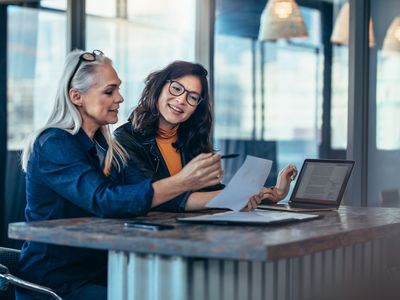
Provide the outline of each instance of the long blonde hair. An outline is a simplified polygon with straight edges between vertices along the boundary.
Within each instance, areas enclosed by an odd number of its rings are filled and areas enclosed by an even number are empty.
[[[78,110],[69,98],[69,89],[73,87],[82,93],[86,93],[90,88],[94,82],[96,69],[100,66],[106,64],[112,65],[112,61],[104,55],[97,55],[95,61],[90,62],[82,61],[71,82],[71,87],[68,86],[70,78],[79,61],[81,54],[85,52],[81,50],[74,50],[67,55],[62,75],[59,81],[57,91],[53,108],[49,118],[44,126],[31,134],[28,138],[22,154],[22,169],[26,172],[28,163],[35,141],[42,132],[49,128],[57,128],[62,129],[74,135],[78,132],[82,125],[82,118]],[[109,126],[101,126],[101,131],[104,136],[109,147],[106,154],[104,164],[103,173],[108,176],[113,165],[119,170],[127,164],[127,158],[128,154],[125,150],[112,136]]]

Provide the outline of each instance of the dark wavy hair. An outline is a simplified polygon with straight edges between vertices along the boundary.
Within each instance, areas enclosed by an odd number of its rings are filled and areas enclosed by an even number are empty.
[[[198,77],[201,83],[202,89],[201,96],[203,100],[197,107],[189,119],[179,125],[177,142],[174,145],[174,147],[188,154],[190,159],[203,152],[207,153],[213,151],[210,137],[213,119],[211,109],[211,103],[207,79],[207,70],[200,64],[183,61],[174,61],[163,69],[151,73],[145,80],[145,87],[140,98],[138,105],[129,116],[134,129],[139,131],[146,136],[155,136],[158,130],[160,113],[157,107],[157,103],[163,87],[168,80],[175,80],[188,75],[193,75]]]

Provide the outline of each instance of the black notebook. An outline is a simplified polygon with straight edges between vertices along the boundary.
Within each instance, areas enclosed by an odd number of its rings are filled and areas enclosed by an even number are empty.
[[[267,211],[259,210],[248,212],[238,212],[230,211],[222,213],[218,213],[209,215],[204,215],[192,217],[187,217],[177,218],[177,220],[183,222],[217,224],[232,224],[255,225],[266,225],[273,224],[286,223],[309,220],[319,218],[319,215],[298,213],[282,212]]]

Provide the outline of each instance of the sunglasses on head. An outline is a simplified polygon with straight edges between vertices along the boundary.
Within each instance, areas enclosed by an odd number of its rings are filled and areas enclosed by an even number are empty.
[[[95,61],[97,56],[101,56],[105,54],[101,51],[96,49],[91,52],[85,52],[80,55],[79,58],[78,62],[68,82],[68,88],[72,87],[71,86],[72,79],[73,79],[80,66],[83,61],[87,62],[91,62]]]

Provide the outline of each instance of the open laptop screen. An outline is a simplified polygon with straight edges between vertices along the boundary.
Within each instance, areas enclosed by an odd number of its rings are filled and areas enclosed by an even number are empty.
[[[300,202],[305,203],[325,204],[335,206],[339,206],[353,167],[354,165],[354,161],[346,160],[333,160],[311,159],[306,159],[304,162],[290,200],[292,202],[296,203]]]

